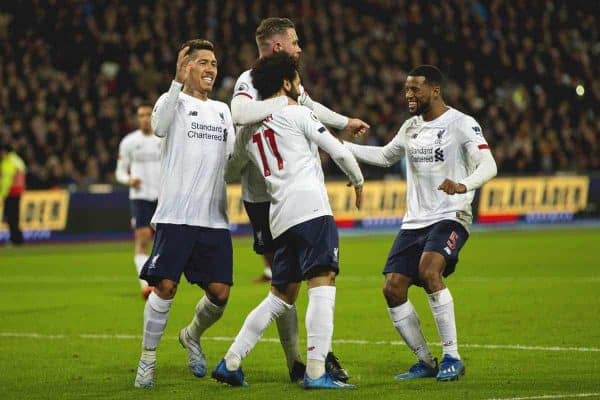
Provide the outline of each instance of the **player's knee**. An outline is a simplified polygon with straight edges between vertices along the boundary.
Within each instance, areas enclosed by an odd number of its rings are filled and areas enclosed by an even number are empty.
[[[165,299],[171,299],[175,296],[177,289],[177,283],[173,281],[167,279],[163,279],[155,286],[155,290],[160,298]]]
[[[407,300],[407,293],[400,288],[399,286],[391,284],[386,282],[382,289],[382,291],[388,305],[388,306],[392,307],[397,306],[406,302]]]
[[[223,284],[211,284],[206,290],[206,295],[210,301],[214,304],[218,306],[225,306],[228,301],[230,290],[230,286]]]
[[[420,280],[426,284],[427,286],[431,286],[441,282],[441,273],[436,268],[432,268],[428,266],[419,266],[419,276]]]

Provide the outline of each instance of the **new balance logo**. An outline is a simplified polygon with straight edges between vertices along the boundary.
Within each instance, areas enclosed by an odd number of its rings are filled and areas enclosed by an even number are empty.
[[[435,151],[435,161],[444,161],[444,153],[442,149],[440,148],[436,148]]]
[[[196,111],[190,111],[188,114],[188,116],[197,116],[198,114],[198,112]]]

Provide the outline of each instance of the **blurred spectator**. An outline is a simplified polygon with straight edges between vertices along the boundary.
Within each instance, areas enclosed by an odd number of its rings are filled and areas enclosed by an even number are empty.
[[[600,169],[599,133],[600,129],[600,80],[600,39],[595,2],[544,0],[532,7],[527,1],[459,0],[438,3],[407,0],[368,0],[360,2],[305,0],[286,3],[272,0],[145,1],[130,3],[113,0],[33,0],[0,4],[0,138],[13,139],[17,150],[31,167],[28,178],[33,188],[112,181],[120,138],[135,127],[133,117],[137,104],[146,99],[155,100],[170,81],[178,46],[191,37],[203,37],[216,42],[220,73],[212,97],[229,103],[234,80],[255,58],[254,31],[262,17],[285,16],[294,19],[304,48],[303,83],[311,95],[337,111],[362,118],[372,125],[371,135],[360,140],[379,145],[390,140],[407,116],[402,90],[407,71],[422,63],[436,64],[448,75],[447,101],[480,121],[497,160],[500,174],[551,174],[560,171],[587,172]],[[373,168],[365,170],[369,177],[380,177],[385,171]],[[335,165],[324,159],[325,168],[335,171]]]

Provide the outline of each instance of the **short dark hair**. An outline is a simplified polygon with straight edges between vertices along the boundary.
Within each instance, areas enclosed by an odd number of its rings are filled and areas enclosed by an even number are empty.
[[[214,53],[214,47],[213,43],[205,39],[193,39],[185,42],[181,45],[180,50],[189,46],[188,55],[191,55],[194,51],[199,50],[208,50]]]
[[[291,56],[285,52],[278,52],[265,57],[259,58],[254,64],[251,73],[253,84],[260,96],[264,99],[271,97],[280,90],[283,85],[285,79],[291,82],[296,78],[297,70],[297,61]]]
[[[295,29],[295,25],[289,18],[270,17],[262,20],[255,33],[255,37],[258,45],[263,46],[266,40],[277,34],[285,33],[289,28]]]
[[[442,86],[444,79],[443,75],[440,70],[436,67],[432,65],[420,65],[412,70],[407,74],[410,76],[421,76],[425,77],[426,82],[431,85],[437,85]]]
[[[136,110],[137,110],[140,108],[153,108],[154,106],[155,105],[146,100],[143,100],[137,105]]]

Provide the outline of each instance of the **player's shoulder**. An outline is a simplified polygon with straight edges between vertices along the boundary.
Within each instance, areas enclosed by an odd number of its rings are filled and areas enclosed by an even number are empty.
[[[238,77],[234,90],[237,92],[246,92],[251,89],[253,88],[253,83],[251,74],[251,70],[250,69],[245,71]]]
[[[230,109],[228,104],[219,100],[210,99],[208,100],[212,107],[220,110],[226,110],[229,114]]]
[[[312,110],[307,107],[297,104],[292,105],[288,105],[284,107],[278,111],[272,114],[273,118],[277,118],[287,120],[291,122],[298,124],[304,124],[309,121],[312,121],[317,123],[321,123],[317,116],[313,112]]]
[[[320,121],[318,119],[311,109],[305,106],[298,104],[289,104],[281,109],[278,113],[285,116],[292,118],[303,118],[308,117],[318,122]]]
[[[405,120],[405,121],[401,126],[398,131],[398,134],[408,134],[409,131],[416,129],[423,123],[422,117],[418,116],[413,116]]]
[[[126,145],[135,141],[140,137],[141,137],[142,133],[140,129],[135,130],[128,133],[122,138],[121,143],[122,143]]]
[[[448,119],[448,125],[451,125],[460,130],[465,130],[473,129],[477,133],[481,133],[481,128],[478,122],[470,115],[452,108],[447,112],[451,113]]]

